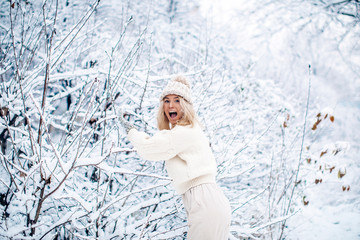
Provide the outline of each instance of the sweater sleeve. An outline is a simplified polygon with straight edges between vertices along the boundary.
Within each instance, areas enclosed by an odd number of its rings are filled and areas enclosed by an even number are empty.
[[[188,145],[189,140],[185,129],[162,130],[158,132],[154,135],[152,137],[143,132],[141,132],[135,129],[131,129],[128,134],[128,138],[134,146],[141,157],[147,160],[155,161],[166,160],[170,159],[174,157],[185,149]]]

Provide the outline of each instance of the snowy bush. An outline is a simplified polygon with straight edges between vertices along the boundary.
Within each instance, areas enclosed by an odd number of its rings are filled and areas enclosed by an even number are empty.
[[[273,239],[286,238],[296,226],[292,221],[305,208],[317,200],[312,189],[328,182],[337,182],[331,189],[343,193],[351,192],[354,184],[350,178],[359,166],[351,162],[342,162],[350,145],[340,139],[329,139],[329,129],[334,129],[338,116],[328,109],[319,112],[317,101],[311,94],[314,87],[307,86],[323,76],[299,65],[303,44],[286,55],[280,47],[260,56],[259,52],[275,43],[279,35],[263,43],[271,35],[267,24],[257,41],[247,40],[239,44],[239,37],[232,26],[224,30],[222,23],[203,13],[203,3],[195,1],[89,1],[60,1],[2,1],[0,13],[1,20],[0,83],[0,137],[1,141],[0,190],[0,237],[6,239],[186,239],[186,217],[180,197],[174,192],[162,162],[150,162],[140,158],[132,147],[117,120],[120,108],[126,112],[126,118],[142,131],[152,134],[157,130],[155,118],[159,101],[158,96],[169,79],[180,72],[191,80],[196,108],[218,163],[218,181],[231,203],[233,213],[230,239]],[[352,25],[353,21],[341,21],[344,15],[359,22],[359,4],[355,2],[324,5],[306,1],[303,6],[316,6],[316,10],[305,11],[288,21],[298,37],[304,28],[311,32],[311,14],[315,11],[325,19],[324,32],[329,31],[325,26],[343,23],[343,41],[351,42],[358,34],[358,25]],[[339,53],[352,72],[346,74],[352,82],[358,67],[348,49],[353,45],[349,44],[339,45]],[[294,71],[307,73],[295,78],[290,71],[284,72],[279,61],[272,62],[274,55],[285,66],[292,66]],[[282,6],[277,11],[281,15],[286,7],[294,8],[300,1],[275,1]],[[293,46],[296,41],[288,32],[283,34],[286,44]],[[257,10],[266,14],[274,10],[273,5],[268,3]],[[328,67],[318,55],[319,70]],[[300,43],[313,38],[307,35],[298,39]],[[253,22],[243,28],[250,33]],[[251,11],[240,17],[253,17]],[[318,31],[314,41],[321,42]],[[280,23],[278,19],[266,23]],[[331,41],[336,42],[337,35]]]

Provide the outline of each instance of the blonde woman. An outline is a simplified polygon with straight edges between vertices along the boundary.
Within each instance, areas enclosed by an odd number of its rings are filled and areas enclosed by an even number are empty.
[[[222,191],[217,185],[215,179],[217,171],[217,166],[208,141],[201,128],[192,104],[190,85],[185,77],[178,76],[171,80],[163,91],[160,97],[160,105],[157,118],[159,131],[152,137],[143,132],[138,131],[129,123],[120,116],[120,121],[125,128],[128,134],[128,138],[134,146],[141,157],[147,160],[157,161],[164,160],[168,174],[173,180],[173,185],[175,189],[182,197],[188,220],[189,229],[187,235],[188,239],[193,240],[224,240],[228,239],[231,216],[231,212],[229,203]]]

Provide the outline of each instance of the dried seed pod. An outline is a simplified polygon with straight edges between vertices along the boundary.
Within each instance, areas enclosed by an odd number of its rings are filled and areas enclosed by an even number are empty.
[[[0,110],[0,116],[3,117],[7,116],[9,112],[9,109],[6,107],[1,107]]]
[[[346,174],[346,168],[343,167],[339,169],[338,172],[338,178],[341,178],[345,176]]]
[[[327,150],[323,151],[322,151],[320,155],[320,157],[321,157],[328,152],[327,151]]]
[[[305,206],[309,204],[309,202],[310,201],[306,200],[306,196],[303,196],[303,203]]]

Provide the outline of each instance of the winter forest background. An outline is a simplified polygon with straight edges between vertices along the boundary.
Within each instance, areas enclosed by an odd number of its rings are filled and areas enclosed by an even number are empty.
[[[127,140],[124,130],[117,121],[118,109],[128,112],[126,118],[142,130],[152,135],[156,130],[155,117],[159,101],[158,97],[169,78],[181,72],[191,80],[196,108],[218,163],[218,182],[231,202],[232,210],[231,239],[360,239],[360,176],[359,172],[360,136],[360,2],[356,0],[330,0],[326,1],[304,0],[226,1],[166,0],[101,1],[87,0],[37,0],[1,0],[0,5],[0,146],[0,239],[186,239],[186,218],[180,197],[173,191],[162,162],[150,162],[140,158]]]

